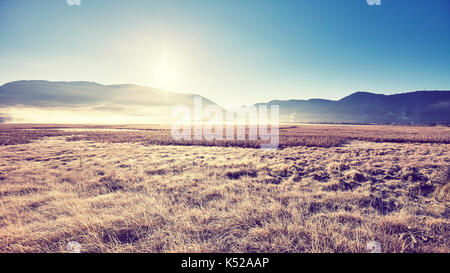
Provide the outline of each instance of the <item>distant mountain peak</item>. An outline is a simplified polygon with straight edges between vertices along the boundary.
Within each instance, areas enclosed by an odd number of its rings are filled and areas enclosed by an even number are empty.
[[[351,100],[355,100],[366,99],[375,97],[380,96],[386,96],[382,94],[377,94],[369,92],[363,91],[357,91],[341,99],[340,100],[340,101]]]

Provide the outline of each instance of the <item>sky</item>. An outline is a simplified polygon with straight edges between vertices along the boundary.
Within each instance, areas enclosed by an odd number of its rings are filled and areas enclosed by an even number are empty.
[[[204,1],[184,0],[180,1],[118,0],[0,0],[0,85],[14,80],[92,81],[104,84],[132,83],[177,92],[186,92],[199,94],[225,106],[265,102],[275,99],[306,99],[315,98],[338,99],[357,91],[368,91],[376,93],[389,94],[420,90],[450,90],[450,0],[381,0],[381,5],[369,5],[366,0],[313,0],[279,1],[250,0]]]

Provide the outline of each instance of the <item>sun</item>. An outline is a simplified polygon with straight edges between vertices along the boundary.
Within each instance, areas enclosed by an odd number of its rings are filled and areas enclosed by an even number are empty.
[[[166,89],[176,89],[179,83],[180,76],[180,72],[179,57],[175,56],[174,51],[169,48],[171,47],[164,42],[161,49],[161,54],[155,68],[155,72],[156,84],[160,87]]]

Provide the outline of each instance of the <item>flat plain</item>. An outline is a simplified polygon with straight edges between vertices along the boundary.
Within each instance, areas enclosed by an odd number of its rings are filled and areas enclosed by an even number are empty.
[[[280,147],[276,150],[260,150],[258,141],[173,141],[170,136],[170,127],[159,125],[117,125],[105,126],[83,125],[18,125],[0,125],[0,252],[67,252],[67,242],[80,242],[82,252],[369,252],[367,244],[373,241],[380,243],[382,252],[450,252],[450,127],[301,125],[280,127]]]

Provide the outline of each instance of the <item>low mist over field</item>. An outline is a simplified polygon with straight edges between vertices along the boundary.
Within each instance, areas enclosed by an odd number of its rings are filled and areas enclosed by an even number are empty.
[[[129,84],[113,85],[103,85],[92,82],[60,82],[38,81],[17,81],[0,86],[0,114],[5,122],[36,123],[104,123],[112,124],[123,123],[163,123],[172,122],[171,112],[173,107],[177,105],[183,105],[192,106],[194,94],[174,93],[147,87]],[[212,104],[209,100],[204,99],[204,104]]]

